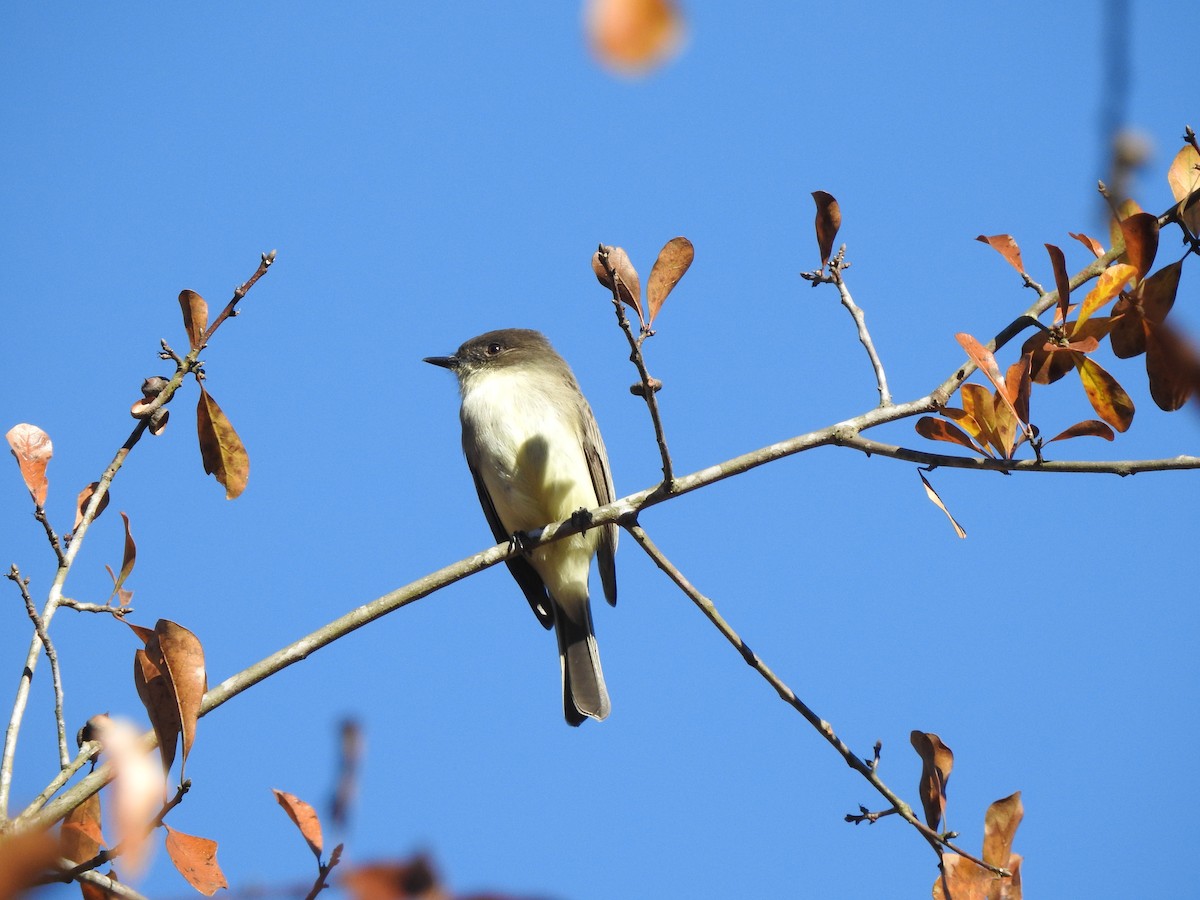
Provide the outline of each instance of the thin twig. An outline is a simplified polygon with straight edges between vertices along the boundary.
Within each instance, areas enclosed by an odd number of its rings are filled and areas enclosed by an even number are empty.
[[[327,878],[340,861],[343,845],[339,843],[333,850],[327,864],[319,865],[319,873],[317,878],[308,894],[306,895],[305,900],[314,900],[327,886]]]
[[[96,886],[108,896],[117,897],[123,900],[148,900],[148,898],[128,885],[118,881],[114,878],[92,871],[85,871],[71,875],[65,874],[74,867],[74,863],[64,858],[58,861],[57,866],[63,873],[61,877],[55,880],[67,882],[74,880],[91,884]]]
[[[18,586],[26,607],[26,611],[34,626],[35,632],[43,647],[50,664],[55,702],[55,716],[60,758],[60,770],[66,768],[70,763],[63,706],[63,690],[57,654],[28,589],[29,579],[21,577],[18,567],[14,563],[6,576]]]
[[[118,619],[122,619],[136,610],[131,606],[124,607],[78,601],[68,598],[60,598],[59,607],[69,608],[79,612],[109,614]]]
[[[48,541],[56,556],[57,562],[61,565],[64,559],[64,552],[58,536],[51,525],[49,519],[43,506],[37,505],[35,509],[35,519],[42,524],[47,536]]]
[[[42,808],[56,792],[64,786],[71,777],[100,751],[100,743],[93,741],[87,741],[82,744],[75,758],[55,776],[36,798],[23,810],[17,820],[32,815]]]
[[[650,414],[662,462],[663,480],[663,490],[668,494],[674,492],[673,466],[666,441],[657,400],[657,391],[662,384],[651,377],[646,366],[642,350],[642,343],[655,332],[645,330],[640,338],[635,338],[625,312],[620,290],[622,283],[620,276],[610,261],[610,248],[600,243],[598,253],[600,262],[608,275],[611,286],[613,303],[618,323],[627,338],[631,351],[629,359],[635,365],[641,382],[633,392],[643,397]]]
[[[743,658],[776,692],[783,701],[800,713],[839,754],[848,765],[860,774],[891,803],[895,812],[916,828],[939,854],[942,846],[1001,876],[1011,875],[1008,871],[985,863],[961,851],[943,836],[924,825],[908,805],[881,780],[873,764],[856,755],[836,734],[829,722],[821,718],[784,683],[745,642],[721,615],[711,600],[694,587],[654,543],[634,518],[628,518],[621,523],[652,560],[694,603]]]

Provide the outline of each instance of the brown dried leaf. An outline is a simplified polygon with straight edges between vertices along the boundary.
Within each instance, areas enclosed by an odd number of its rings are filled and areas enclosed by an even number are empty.
[[[207,896],[211,896],[219,889],[228,887],[228,883],[216,859],[218,845],[215,841],[177,831],[164,823],[167,834],[165,844],[170,859],[180,873],[197,891]]]
[[[31,890],[37,885],[43,884],[45,872],[53,868],[59,852],[58,843],[51,834],[43,831],[35,831],[0,835],[0,900],[15,900],[29,896]],[[37,896],[42,896],[43,892],[38,892]]]
[[[178,709],[182,738],[181,779],[188,755],[194,742],[197,724],[204,695],[207,689],[207,683],[203,649],[199,639],[187,629],[169,620],[159,619],[155,626],[163,672],[168,678]]]
[[[1151,395],[1157,405],[1164,411],[1173,411],[1182,407],[1197,388],[1200,380],[1200,363],[1195,348],[1166,322],[1155,323],[1147,319],[1143,322],[1146,348],[1146,365]]]
[[[1114,211],[1114,217],[1110,219],[1109,226],[1111,245],[1115,247],[1117,243],[1123,240],[1123,234],[1119,223],[1126,218],[1143,211],[1136,202],[1130,198],[1121,202]]]
[[[1007,866],[1011,854],[1013,841],[1017,830],[1023,817],[1023,809],[1020,790],[1010,796],[994,802],[989,807],[985,815],[983,850],[982,859],[988,864],[1002,868]]]
[[[124,583],[132,572],[136,561],[136,545],[131,535],[130,520],[126,513],[122,511],[120,514],[123,520],[125,537],[122,566],[119,573],[114,579],[114,587],[109,602],[116,596],[121,596],[120,606],[126,606],[132,597],[132,592],[122,590]],[[113,570],[109,569],[110,575]]]
[[[1076,355],[1074,361],[1089,401],[1100,418],[1120,432],[1126,431],[1131,424],[1134,414],[1134,404],[1122,387],[1109,373],[1091,359],[1081,355]]]
[[[812,196],[816,204],[815,230],[821,257],[821,268],[825,266],[829,260],[832,252],[832,248],[841,224],[842,218],[839,204],[832,195],[824,191],[813,191]]]
[[[1100,275],[1095,286],[1086,296],[1077,313],[1076,328],[1084,324],[1093,313],[1116,297],[1127,283],[1137,276],[1137,269],[1130,264],[1118,263],[1108,268]]]
[[[941,863],[942,870],[934,884],[932,894],[934,900],[988,900],[988,887],[996,880],[994,875],[966,858],[951,852],[947,852],[942,854]]]
[[[1032,364],[1031,355],[1027,353],[1022,355],[1021,359],[1011,365],[1006,372],[1005,381],[1007,395],[1013,398],[1013,407],[1019,421],[1024,424],[1029,424],[1029,407],[1032,381],[1030,372]]]
[[[914,730],[910,734],[910,742],[922,760],[922,772],[919,784],[919,791],[925,815],[926,822],[931,829],[937,830],[944,814],[946,803],[946,785],[953,766],[953,753],[941,740],[938,735]]]
[[[1192,144],[1185,144],[1173,160],[1167,176],[1172,193],[1177,203],[1182,204],[1200,187],[1200,154]],[[1194,199],[1182,210],[1182,220],[1193,235],[1200,234],[1200,199]]]
[[[235,499],[245,490],[249,472],[249,459],[245,448],[233,427],[219,406],[201,382],[201,391],[197,409],[197,429],[204,470],[207,474],[213,474],[217,481],[225,487],[227,499]]]
[[[1020,274],[1024,275],[1025,271],[1018,245],[1010,234],[1003,234],[988,236],[982,235],[977,236],[976,240],[987,244],[1001,254]]]
[[[638,273],[623,248],[604,245],[594,254],[592,260],[592,268],[599,282],[611,291],[613,287],[613,281],[608,270],[601,260],[601,249],[607,253],[608,263],[616,274],[619,287],[619,296],[622,302],[634,309],[642,326],[647,326],[640,301],[641,291]]]
[[[674,0],[589,0],[585,13],[585,29],[592,52],[607,67],[626,74],[642,73],[665,62],[680,45],[683,29],[683,20]]]
[[[296,825],[319,861],[323,850],[323,840],[319,818],[316,812],[311,805],[292,794],[276,789],[272,789],[277,801]]]
[[[917,470],[929,498],[948,518],[957,535],[961,539],[965,539],[967,535],[965,531],[948,510],[943,502],[924,475],[924,474]]]
[[[1120,224],[1125,243],[1124,259],[1135,268],[1139,280],[1145,277],[1152,266],[1157,251],[1159,236],[1158,218],[1152,214],[1143,212],[1134,214],[1122,220]]]
[[[15,426],[7,432],[6,437],[12,452],[18,463],[23,480],[37,506],[44,506],[48,488],[48,482],[45,471],[53,452],[52,443],[48,435],[38,427],[23,423]]]
[[[168,677],[162,670],[160,653],[156,637],[151,631],[150,639],[156,660],[144,649],[135,650],[134,675],[135,688],[146,710],[157,739],[164,774],[169,772],[175,758],[181,726],[178,704]]]
[[[1098,258],[1105,254],[1104,247],[1099,242],[1085,234],[1081,233],[1072,233],[1068,232],[1069,236],[1077,240],[1086,247]]]
[[[79,864],[91,859],[98,853],[101,846],[105,843],[101,828],[101,815],[100,794],[92,795],[68,812],[60,831],[60,843],[62,856],[75,863]]]
[[[189,339],[190,349],[196,349],[201,343],[204,333],[208,326],[208,310],[206,302],[198,293],[190,290],[184,290],[179,295],[179,302],[182,310],[184,323]]]
[[[1105,423],[1094,419],[1080,422],[1071,426],[1046,442],[1048,444],[1059,440],[1063,440],[1081,436],[1093,436],[1102,438],[1111,442],[1115,439],[1115,435],[1111,428]]]
[[[1177,294],[1182,267],[1182,260],[1177,260],[1147,278],[1143,279],[1129,298],[1123,297],[1115,304],[1113,311],[1113,324],[1110,341],[1114,354],[1119,358],[1132,358],[1146,351],[1144,319],[1158,324],[1163,321],[1171,310]]]
[[[84,488],[79,494],[77,500],[77,510],[72,532],[78,529],[81,523],[85,509],[99,486],[99,482],[93,482]],[[100,515],[107,507],[112,494],[107,490],[100,501],[93,520],[98,519]]]
[[[652,268],[647,285],[648,325],[652,324],[667,297],[689,268],[694,258],[694,247],[686,237],[679,236],[672,239],[662,248]]]
[[[974,452],[983,452],[967,434],[955,425],[942,419],[926,416],[919,419],[914,427],[917,433],[928,439],[948,442],[960,445]]]
[[[1058,296],[1058,300],[1054,323],[1059,324],[1066,320],[1069,304],[1070,287],[1064,252],[1058,247],[1046,242],[1045,247],[1050,257]]]

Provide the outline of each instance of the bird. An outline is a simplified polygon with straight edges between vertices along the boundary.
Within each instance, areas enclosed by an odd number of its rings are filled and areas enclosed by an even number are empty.
[[[607,453],[595,418],[569,366],[540,331],[510,328],[487,332],[464,342],[452,356],[427,357],[422,361],[451,370],[457,378],[461,402],[462,447],[484,513],[496,541],[520,541],[523,534],[615,500]],[[601,667],[589,600],[589,572],[595,556],[606,602],[615,607],[617,597],[615,567],[618,527],[613,523],[591,528],[505,561],[541,624],[556,633],[561,670],[564,718],[574,727],[589,719],[603,720],[610,714],[611,704]]]

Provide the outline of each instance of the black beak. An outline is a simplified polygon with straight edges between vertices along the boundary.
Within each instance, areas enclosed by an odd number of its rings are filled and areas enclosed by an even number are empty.
[[[458,361],[457,357],[451,356],[445,356],[441,357],[428,357],[423,359],[424,362],[445,368],[453,370],[458,367]]]

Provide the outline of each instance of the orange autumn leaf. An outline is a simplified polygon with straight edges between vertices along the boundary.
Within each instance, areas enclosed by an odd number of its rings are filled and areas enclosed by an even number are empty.
[[[156,736],[163,772],[169,772],[176,754],[181,726],[178,704],[168,676],[163,669],[157,645],[153,649],[154,657],[145,649],[136,649],[134,664],[134,685],[146,711]],[[149,640],[155,640],[152,631]]]
[[[311,805],[292,794],[276,789],[272,789],[277,801],[298,828],[314,854],[319,861],[323,848],[323,839],[319,817]]]
[[[202,645],[194,633],[172,621],[161,619],[155,625],[155,638],[147,647],[147,653],[153,655],[156,651],[159,657],[154,661],[159,664],[170,685],[173,697],[178,709],[182,741],[181,773],[194,742],[197,724],[204,695],[207,690],[206,670]]]
[[[206,302],[198,293],[190,290],[184,290],[179,295],[179,301],[183,315],[184,324],[189,338],[190,349],[195,349],[200,345],[208,325],[208,310]]]
[[[1111,375],[1094,361],[1079,354],[1074,361],[1089,401],[1099,417],[1119,432],[1125,432],[1131,424],[1134,414],[1134,404],[1122,387]]]
[[[942,441],[957,444],[975,452],[982,452],[969,435],[952,423],[935,417],[926,416],[919,419],[914,427],[917,433],[928,439]]]
[[[683,29],[683,20],[674,0],[589,0],[585,12],[585,28],[589,46],[596,57],[609,68],[628,74],[643,73],[665,62],[680,46]]]
[[[1004,234],[987,236],[982,234],[977,236],[976,240],[989,245],[1003,256],[1006,261],[1021,274],[1025,275],[1025,269],[1022,262],[1020,250],[1012,235]]]
[[[1095,286],[1085,298],[1078,311],[1076,321],[1077,327],[1085,323],[1093,313],[1116,297],[1127,283],[1137,276],[1137,269],[1132,265],[1121,263],[1109,267],[1100,275]]]
[[[6,437],[13,455],[17,461],[24,482],[37,506],[44,506],[48,488],[48,481],[46,475],[46,467],[53,454],[53,445],[48,435],[41,429],[35,426],[23,423],[15,426],[7,432]]]
[[[1115,440],[1115,435],[1111,427],[1105,423],[1098,420],[1085,420],[1071,426],[1046,442],[1047,444],[1080,436],[1090,436],[1099,437],[1111,442]]]
[[[226,499],[236,499],[244,490],[249,476],[249,458],[244,446],[229,420],[202,383],[197,409],[197,429],[204,470],[207,474],[213,474],[217,481],[226,488]]]
[[[1083,233],[1074,233],[1068,232],[1068,235],[1081,243],[1091,251],[1096,258],[1103,256],[1105,252],[1104,247],[1096,240]]]
[[[662,248],[652,268],[647,284],[648,325],[653,323],[667,297],[687,271],[694,259],[694,247],[686,237],[679,236],[672,239]]]
[[[228,887],[227,881],[216,859],[218,844],[214,841],[178,831],[163,823],[167,833],[165,847],[172,862],[183,877],[199,892],[207,896],[213,895],[217,890]]]

